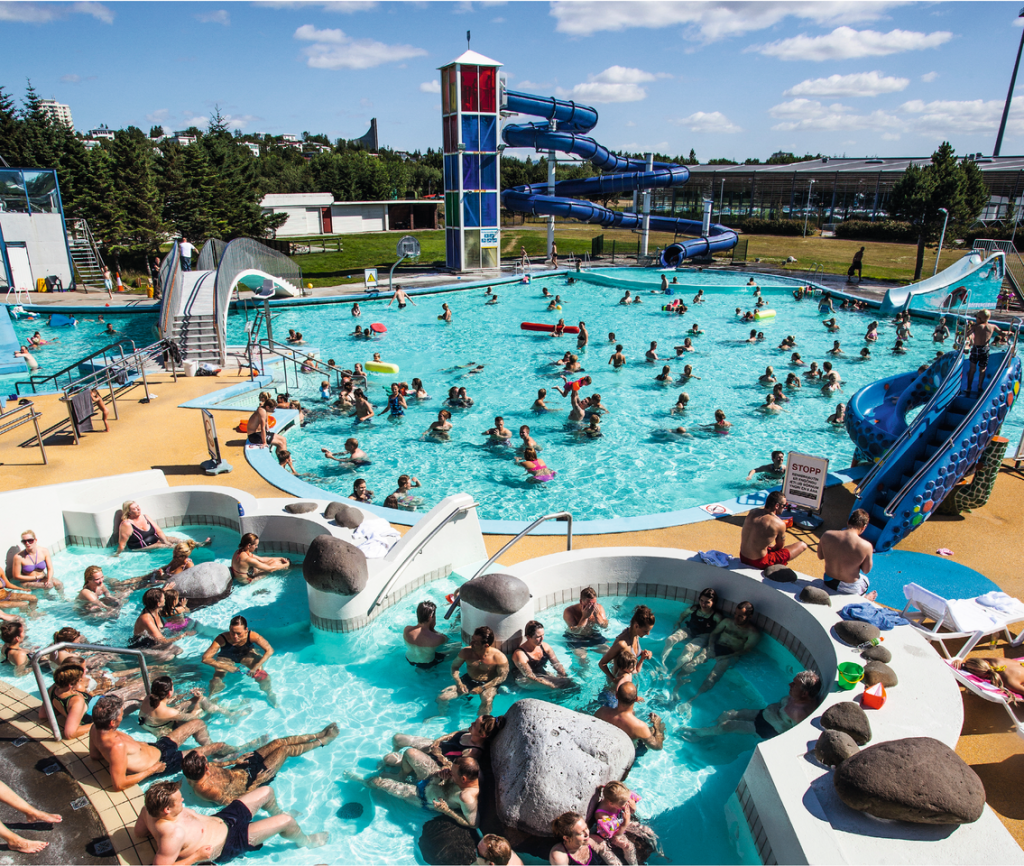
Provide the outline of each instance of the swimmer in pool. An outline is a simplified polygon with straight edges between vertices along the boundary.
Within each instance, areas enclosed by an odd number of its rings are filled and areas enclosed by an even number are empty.
[[[906,354],[906,350],[902,339],[897,339],[895,344],[892,350],[892,354],[897,355],[901,355]]]
[[[758,410],[766,414],[773,414],[782,411],[782,407],[776,403],[774,394],[770,393],[765,395],[765,401],[762,405],[758,407]]]
[[[555,299],[552,299],[547,307],[547,311],[552,311],[556,310],[558,306]]]
[[[844,427],[846,422],[846,403],[838,403],[835,412],[827,418],[827,423],[837,427]]]
[[[344,445],[345,456],[335,456],[329,449],[321,447],[321,450],[325,458],[339,462],[340,464],[354,467],[361,466],[370,465],[372,462],[364,451],[359,446],[359,441],[355,438],[348,438]]]
[[[844,355],[839,340],[835,340],[832,348],[826,353],[833,356],[840,356]]]
[[[645,354],[645,361],[648,363],[654,363],[660,360],[657,354],[657,341],[651,341],[649,350]]]
[[[685,391],[679,395],[677,402],[670,411],[670,414],[681,414],[686,412],[690,397]]]
[[[871,360],[871,355],[870,350],[866,347],[861,349],[858,360],[863,361],[867,361]]]
[[[773,367],[769,366],[766,369],[765,374],[759,377],[759,384],[764,385],[774,385],[777,381],[777,380],[774,374]]]
[[[662,369],[661,373],[655,377],[655,381],[656,381],[664,385],[671,385],[673,378],[670,367],[666,365]]]
[[[667,292],[668,288],[668,282],[666,274],[661,274],[661,283],[660,288],[662,292]]]
[[[486,303],[485,305],[494,305],[498,304],[498,295],[492,295]]]
[[[623,353],[623,348],[622,344],[617,344],[615,348],[615,353],[610,358],[608,363],[612,365],[614,369],[618,369],[625,365],[627,360],[625,355]]]
[[[746,480],[750,481],[754,478],[755,474],[759,474],[765,478],[772,478],[776,479],[784,477],[786,469],[785,460],[785,452],[776,450],[771,453],[772,462],[755,468],[750,470]]]
[[[550,411],[545,402],[546,394],[546,389],[542,388],[538,390],[538,395],[531,408],[532,411],[537,412],[545,412]]]
[[[700,289],[697,294],[693,298],[691,302],[693,304],[701,304],[705,301],[703,289]]]
[[[719,409],[715,411],[715,422],[713,426],[714,432],[718,434],[727,434],[732,425],[726,418],[726,415],[723,410]]]
[[[680,384],[684,384],[690,380],[693,379],[700,381],[702,377],[698,377],[693,374],[693,369],[692,365],[685,365],[682,373],[678,381]]]
[[[408,302],[416,306],[401,285],[396,285],[396,288],[392,298],[388,305],[388,309],[396,300],[398,303],[398,308],[403,309]]]
[[[404,474],[398,477],[397,488],[393,493],[389,495],[388,500],[394,498],[398,508],[405,510],[413,510],[424,501],[422,497],[414,496],[410,491],[414,488],[422,488],[421,482],[414,476]]]
[[[624,297],[619,301],[619,305],[629,305],[633,303],[633,298],[632,298],[630,290],[626,290]]]
[[[937,324],[932,337],[934,343],[943,343],[950,337],[950,331],[946,321],[943,317]]]
[[[438,320],[441,320],[447,323],[452,322],[452,311],[447,303],[443,303],[442,306],[443,311],[442,315],[438,316]]]
[[[539,458],[536,451],[531,448],[526,448],[522,458],[516,458],[515,462],[526,470],[530,477],[526,480],[530,482],[542,483],[550,481],[554,479],[557,473],[546,465],[543,460]]]
[[[800,389],[802,385],[800,378],[794,373],[790,372],[787,376],[786,382],[785,384],[788,389]]]
[[[828,374],[825,383],[821,389],[821,393],[826,396],[828,396],[841,389],[841,384],[838,373],[833,371]]]
[[[821,378],[822,374],[818,366],[817,362],[812,362],[807,372],[803,373],[804,377],[810,380]]]
[[[864,338],[866,342],[876,342],[878,338],[878,321],[872,321],[868,326],[868,328]]]
[[[505,427],[503,416],[497,416],[494,420],[494,427],[487,429],[481,434],[489,438],[489,444],[497,444],[506,445],[510,442],[512,435],[512,431]]]
[[[522,448],[525,453],[525,449],[532,449],[539,454],[541,448],[538,443],[534,440],[530,434],[530,428],[526,425],[522,425],[519,429],[519,435],[522,441]]]
[[[568,362],[565,364],[564,369],[567,372],[584,372],[577,355],[571,354]]]
[[[692,343],[692,339],[690,337],[686,337],[682,346],[676,346],[675,349],[677,357],[681,356],[685,352],[695,352],[696,350]]]
[[[443,661],[445,655],[439,650],[447,641],[447,636],[436,632],[436,604],[428,600],[420,603],[417,607],[417,622],[415,626],[404,627],[405,656],[410,665],[427,670]]]
[[[589,425],[580,431],[582,435],[592,439],[601,437],[603,434],[600,429],[601,418],[599,414],[593,414],[589,416]]]
[[[743,314],[742,319],[743,322],[750,322],[755,321],[755,316],[753,312],[748,310]]]
[[[776,383],[773,387],[772,394],[775,400],[776,404],[781,404],[789,401],[789,397],[784,394],[782,383]]]
[[[353,491],[348,498],[354,501],[366,503],[371,503],[375,492],[367,488],[365,479],[357,478],[353,484]]]
[[[474,405],[474,401],[468,395],[468,390],[464,387],[460,387],[458,390],[458,400],[460,405],[465,408],[469,408]]]
[[[762,342],[766,339],[765,338],[764,332],[758,331],[757,334],[757,342]]]
[[[437,420],[431,424],[423,436],[446,441],[450,438],[449,434],[452,427],[451,420],[451,414],[446,408],[439,411]]]
[[[794,366],[806,366],[805,362],[802,359],[799,352],[794,352],[791,357],[790,364]]]
[[[610,411],[601,401],[601,394],[595,393],[584,402],[585,408],[587,415],[600,414],[606,414]]]
[[[749,336],[745,342],[749,344],[755,344],[758,342],[756,329],[751,329]]]

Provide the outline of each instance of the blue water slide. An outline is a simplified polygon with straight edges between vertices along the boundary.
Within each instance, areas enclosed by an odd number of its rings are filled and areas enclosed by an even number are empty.
[[[585,134],[597,124],[598,114],[595,109],[565,100],[507,91],[505,107],[509,111],[556,121],[558,129],[552,130],[548,124],[506,124],[502,132],[503,142],[512,147],[529,147],[539,151],[555,150],[583,158],[606,173],[597,177],[557,182],[552,192],[546,183],[520,186],[502,192],[502,204],[508,209],[537,215],[554,216],[609,227],[634,229],[642,226],[643,216],[635,213],[614,211],[589,201],[576,200],[573,196],[596,196],[619,192],[678,186],[688,182],[689,172],[685,166],[658,162],[649,169],[645,161],[618,156]],[[661,261],[664,267],[678,267],[685,259],[731,249],[737,242],[737,234],[726,226],[711,224],[707,235],[671,244],[662,252]],[[702,235],[702,222],[694,220],[649,216],[650,230]]]

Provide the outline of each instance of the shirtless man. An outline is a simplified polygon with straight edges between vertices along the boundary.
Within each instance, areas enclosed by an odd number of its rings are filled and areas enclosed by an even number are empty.
[[[266,404],[262,404],[252,414],[248,420],[246,429],[248,444],[263,447],[275,447],[279,451],[287,449],[286,437],[270,431],[268,410]]]
[[[695,739],[729,733],[755,734],[762,739],[770,739],[788,730],[808,717],[818,707],[818,696],[821,685],[820,677],[813,671],[805,670],[795,676],[785,697],[761,710],[729,710],[722,713],[713,726],[702,728],[683,728],[679,731],[684,738]]]
[[[411,299],[400,284],[397,285],[393,296],[388,305],[388,309],[396,300],[398,303],[398,308],[402,309],[409,303],[416,305]]]
[[[447,303],[442,304],[443,313],[437,319],[450,323],[453,317],[451,309]]]
[[[447,638],[436,631],[436,604],[431,601],[423,601],[417,607],[417,625],[405,627],[403,635],[406,647],[405,655],[409,664],[422,669],[429,669],[443,661],[445,655],[437,650],[446,643]]]
[[[456,684],[445,689],[438,695],[437,702],[440,712],[447,710],[447,702],[463,695],[479,695],[481,699],[478,717],[489,714],[498,687],[507,678],[509,671],[509,660],[502,652],[494,647],[495,635],[489,627],[482,626],[473,631],[470,646],[462,649],[453,661],[451,667],[451,675]],[[460,675],[459,671],[464,663],[467,667],[467,673]]]
[[[532,619],[524,628],[524,640],[514,652],[512,659],[521,676],[516,680],[519,686],[530,689],[553,690],[570,687],[574,683],[567,675],[565,669],[552,648],[544,640],[544,625],[538,621]],[[545,670],[549,662],[559,676],[553,676]]]
[[[497,416],[494,420],[495,426],[483,432],[482,435],[489,437],[489,444],[508,444],[512,436],[512,431],[505,427],[503,416]]]
[[[472,829],[478,826],[478,806],[480,766],[474,758],[463,756],[453,762],[450,770],[443,770],[428,778],[419,780],[415,785],[384,777],[363,778],[351,772],[345,774],[350,778],[413,805],[418,805],[427,811],[435,811],[448,816],[461,826]]]
[[[582,663],[587,663],[587,649],[591,648],[603,653],[608,649],[605,638],[598,629],[608,627],[609,623],[605,610],[597,600],[596,591],[590,587],[581,590],[579,602],[568,607],[563,613],[563,619],[567,628],[566,643]]]
[[[206,816],[184,806],[179,782],[160,782],[149,788],[134,828],[134,836],[140,840],[152,837],[155,851],[153,866],[183,866],[209,860],[226,863],[246,853],[258,850],[264,841],[280,833],[300,847],[320,847],[329,841],[329,833],[304,835],[291,815],[283,814],[253,822],[253,815],[271,795],[271,788],[264,786],[244,795],[214,815]]]
[[[659,359],[657,352],[657,341],[652,341],[649,349],[645,354],[645,361],[648,363],[656,363]]]
[[[788,504],[785,495],[780,491],[773,491],[767,495],[764,507],[753,509],[746,517],[741,531],[740,558],[745,565],[762,570],[777,564],[784,565],[804,552],[807,548],[807,544],[799,541],[785,547],[786,524],[778,515]]]
[[[637,718],[634,711],[634,705],[639,699],[635,684],[631,682],[621,683],[616,691],[617,707],[602,706],[595,712],[595,717],[617,727],[628,735],[636,748],[636,757],[640,757],[648,749],[661,750],[664,744],[665,726],[661,718],[654,712],[649,713],[649,725]]]
[[[610,358],[608,363],[613,365],[614,369],[618,369],[626,364],[627,359],[623,352],[623,348],[622,344],[617,344],[615,348],[615,353]]]
[[[763,465],[756,467],[749,472],[747,478],[748,481],[753,479],[754,475],[759,473],[767,477],[776,478],[782,478],[785,474],[785,452],[776,450],[771,453],[772,463]]]
[[[629,305],[633,303],[630,290],[626,290],[624,297],[619,301],[619,305]]]
[[[996,325],[990,323],[990,314],[988,310],[980,310],[976,316],[976,320],[967,330],[967,334],[972,340],[965,394],[969,395],[976,367],[979,371],[978,382],[978,391],[979,397],[983,388],[989,357],[990,345],[993,335],[1000,330]]]
[[[610,666],[618,654],[626,649],[631,650],[637,659],[638,663],[634,673],[638,675],[644,662],[652,657],[653,653],[649,650],[640,650],[639,639],[649,635],[655,623],[655,615],[647,605],[638,605],[635,609],[628,627],[620,633],[599,662],[599,667],[611,680],[615,679]]]
[[[188,752],[182,761],[182,772],[194,792],[202,799],[225,806],[254,789],[270,783],[288,758],[297,756],[330,743],[339,735],[338,724],[332,723],[319,732],[276,739],[240,759],[233,759],[229,762],[211,762],[196,750]],[[271,815],[281,814],[272,791],[261,807]]]
[[[689,681],[689,676],[681,676],[692,670],[697,662],[714,661],[714,667],[700,687],[694,697],[683,703],[688,704],[697,697],[713,688],[724,673],[730,667],[759,642],[761,635],[760,631],[749,623],[754,613],[753,605],[745,600],[737,605],[732,619],[722,619],[710,634],[706,654],[702,659],[698,658],[680,668],[679,686]]]
[[[818,558],[825,561],[825,584],[828,588],[841,594],[863,595],[866,600],[872,601],[878,596],[876,591],[868,592],[870,584],[867,575],[872,567],[873,546],[861,537],[869,522],[869,513],[863,509],[856,509],[851,513],[846,529],[826,531],[821,537],[817,553]]]
[[[106,695],[97,702],[93,710],[93,725],[89,732],[89,755],[94,760],[103,760],[108,764],[113,791],[122,791],[152,776],[175,773],[181,768],[182,756],[181,745],[204,726],[201,720],[192,720],[178,727],[167,736],[160,738],[155,745],[140,742],[118,730],[124,711],[123,701],[115,695]],[[204,755],[230,752],[233,748],[222,742],[215,742],[201,747],[196,751]]]

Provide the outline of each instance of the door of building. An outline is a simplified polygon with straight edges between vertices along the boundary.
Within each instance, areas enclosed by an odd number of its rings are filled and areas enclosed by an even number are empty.
[[[327,234],[333,233],[332,222],[332,213],[330,207],[325,207],[321,209],[322,221],[322,233]]]

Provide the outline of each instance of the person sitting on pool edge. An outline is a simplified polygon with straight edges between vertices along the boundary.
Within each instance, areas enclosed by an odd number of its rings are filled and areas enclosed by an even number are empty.
[[[509,675],[509,661],[505,654],[494,647],[495,635],[489,627],[481,626],[474,631],[469,646],[462,649],[452,662],[450,674],[457,684],[446,688],[437,696],[437,703],[441,713],[447,709],[448,702],[460,696],[479,695],[481,699],[478,717],[489,714],[498,687]],[[467,667],[467,673],[460,676],[459,672],[464,663]]]
[[[790,729],[813,713],[819,703],[818,697],[821,687],[821,679],[815,671],[805,670],[796,675],[790,685],[787,695],[764,709],[727,710],[720,715],[713,726],[702,728],[680,728],[680,735],[687,739],[697,739],[730,733],[754,734],[764,740],[770,739]]]
[[[444,654],[437,650],[447,642],[447,636],[436,632],[436,604],[428,600],[418,604],[416,613],[417,625],[404,627],[403,635],[406,649],[405,656],[410,665],[423,669],[429,669],[444,661]]]
[[[784,565],[807,550],[807,544],[799,541],[785,547],[785,540],[787,524],[777,515],[788,505],[785,495],[780,491],[773,491],[768,494],[763,507],[751,510],[746,517],[742,526],[739,557],[744,564],[762,570],[776,564]]]
[[[851,514],[845,529],[825,531],[821,537],[817,553],[818,558],[825,561],[824,583],[828,588],[841,594],[862,595],[868,601],[876,600],[877,592],[869,590],[870,584],[867,576],[873,566],[873,546],[861,537],[870,522],[868,511],[856,508]]]

